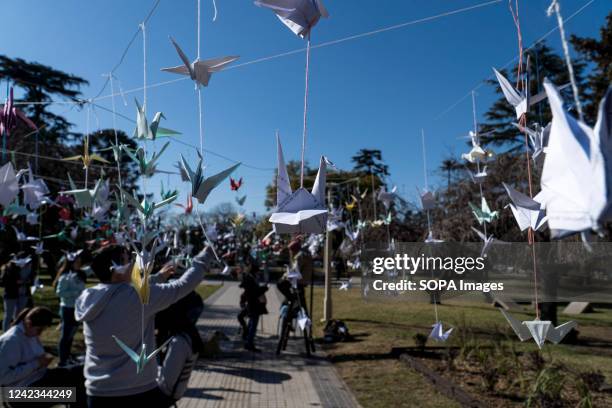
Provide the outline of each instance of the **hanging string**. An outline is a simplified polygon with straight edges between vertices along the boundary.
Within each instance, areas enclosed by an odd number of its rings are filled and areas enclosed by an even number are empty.
[[[146,27],[145,22],[141,22],[140,27],[142,32],[143,44],[143,110],[146,116],[147,100],[147,72],[146,67],[147,63],[146,44]]]
[[[573,66],[569,52],[569,48],[565,33],[564,22],[560,12],[560,5],[558,0],[553,0],[547,11],[547,15],[550,17],[554,11],[556,15],[563,49],[574,97],[574,101],[580,120],[584,121],[582,106],[580,102],[578,89],[573,68]]]
[[[510,12],[514,22],[517,32],[519,53],[519,57],[517,77],[517,89],[520,90],[522,69],[523,63],[523,47],[522,34],[520,25],[519,12],[519,7],[518,0],[515,0],[515,10],[513,9],[512,4],[512,0],[508,0],[508,4]]]
[[[87,104],[86,115],[86,127],[85,142],[85,146],[87,150],[83,152],[84,156],[89,154],[89,145],[90,123],[90,110],[91,108],[89,104]],[[89,163],[85,162],[84,164],[85,174],[85,188],[88,188],[88,183]],[[85,159],[85,157],[82,158]]]
[[[200,150],[199,152],[202,159],[203,159],[204,155],[204,151],[203,144],[204,146],[203,121],[202,96],[201,88],[199,85],[195,85],[197,86],[198,100],[198,106],[199,128],[199,132]]]
[[[200,46],[201,28],[200,19],[201,14],[200,7],[201,7],[200,0],[197,0],[197,60],[201,59],[200,58]]]
[[[529,93],[528,75],[523,76],[522,69],[522,60],[524,51],[522,47],[522,36],[520,26],[520,20],[518,12],[518,0],[516,0],[516,14],[510,6],[511,13],[517,29],[517,34],[519,41],[519,64],[517,68],[517,88],[522,89],[525,93]],[[530,226],[528,230],[528,244],[531,248],[532,261],[533,267],[534,291],[534,297],[536,316],[536,320],[540,320],[540,312],[538,296],[538,288],[537,265],[535,243],[535,231]],[[529,107],[527,107],[527,111],[519,118],[519,124],[523,127],[524,131],[525,149],[527,168],[529,195],[532,199],[533,197],[531,161],[529,153],[529,138],[526,130],[527,118],[527,114]],[[529,66],[529,55],[527,61],[527,66]]]
[[[202,222],[201,215],[196,206],[196,217],[198,220],[200,227],[205,238],[205,239],[211,248],[212,251],[214,256],[218,263],[223,264],[225,263],[220,259],[220,258],[217,253],[214,246],[209,238],[207,234],[204,226]]]
[[[478,130],[477,116],[476,112],[475,95],[475,91],[471,91],[472,97],[473,118],[474,130],[474,136],[477,144],[480,145],[480,140]],[[478,183],[481,201],[481,203],[484,198],[484,194],[483,190],[482,183]],[[476,159],[477,171],[479,174],[481,171],[480,163],[480,159],[478,158]],[[485,239],[487,236],[487,222],[483,222],[483,228]]]
[[[425,135],[424,130],[423,128],[421,133],[422,139],[422,146],[423,162],[423,166],[425,186],[425,190],[429,192],[428,181],[426,155]],[[428,209],[427,208],[426,213],[427,219],[428,233],[431,234],[432,232],[431,223],[430,210]]]
[[[112,118],[113,128],[115,143],[115,149],[119,149],[118,136],[116,121],[116,116],[115,97],[111,98],[112,114]],[[121,188],[123,187],[122,183],[121,168],[120,164],[121,158],[121,154],[120,149],[115,153],[116,155],[116,160],[118,179],[119,187]],[[111,89],[111,93],[115,94],[114,93],[114,88],[113,73],[108,73]]]
[[[217,11],[218,11],[217,9],[216,0],[212,0],[214,12],[213,18],[213,22],[215,22],[217,18]]]
[[[303,117],[303,133],[302,138],[301,161],[300,186],[302,189],[304,186],[304,176],[305,154],[305,150],[307,130],[307,116],[308,102],[309,80],[309,70],[310,58],[311,38],[310,33],[309,31],[308,36],[306,52],[305,80],[304,106]]]

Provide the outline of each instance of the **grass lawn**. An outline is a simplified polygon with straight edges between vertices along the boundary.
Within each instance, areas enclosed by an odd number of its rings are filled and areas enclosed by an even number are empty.
[[[43,274],[41,280],[45,287],[34,294],[34,305],[39,306],[46,306],[55,312],[59,312],[59,299],[55,294],[51,284],[51,279]],[[54,320],[54,325],[42,333],[41,340],[43,345],[47,351],[55,355],[57,354],[57,346],[60,335],[59,327],[60,322],[59,318]],[[85,352],[84,340],[82,331],[80,328],[75,336],[72,351],[74,354],[80,354]],[[202,284],[195,290],[201,295],[204,300],[215,292],[221,286],[215,285],[206,285]],[[0,304],[0,318],[4,318],[3,304]],[[88,282],[88,286],[92,286],[96,283]]]
[[[354,341],[323,346],[341,375],[364,407],[451,407],[459,405],[437,392],[435,388],[417,372],[388,355],[392,347],[411,347],[416,346],[413,336],[418,333],[428,336],[435,319],[432,304],[405,302],[369,302],[363,299],[359,288],[355,287],[348,291],[340,291],[336,288],[332,289],[333,307],[333,318],[345,321]],[[565,363],[566,369],[578,372],[598,370],[606,376],[606,383],[612,383],[612,309],[598,309],[593,313],[576,316],[565,316],[559,312],[559,324],[572,319],[578,322],[581,342],[577,345],[545,345],[541,354],[548,363]],[[482,346],[510,349],[524,356],[532,356],[538,349],[533,341],[521,343],[512,331],[499,311],[485,303],[462,304],[449,302],[438,307],[439,318],[446,326],[454,327],[455,331],[445,346],[465,346],[466,340],[460,333],[469,333],[472,342]],[[485,391],[481,374],[467,366],[466,371],[474,371],[468,379],[457,378],[459,370],[452,375],[452,379],[461,386],[471,381],[475,383],[463,388],[476,398],[480,398]],[[314,335],[322,336],[323,288],[315,288]],[[524,400],[509,397],[500,401],[486,400],[490,406],[524,406]],[[597,406],[612,406],[612,399],[598,394]],[[526,308],[523,313],[512,312],[517,319],[534,319]],[[439,364],[432,367],[446,378],[444,371]],[[427,346],[438,345],[428,342]]]

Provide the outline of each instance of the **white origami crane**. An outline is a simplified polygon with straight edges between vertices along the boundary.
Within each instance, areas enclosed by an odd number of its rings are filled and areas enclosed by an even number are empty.
[[[131,274],[132,284],[136,290],[142,304],[149,304],[150,288],[149,278],[154,266],[155,257],[160,251],[164,249],[165,245],[157,240],[155,240],[150,250],[143,249],[139,250],[131,242],[135,255],[136,253],[136,260],[133,265]]]
[[[32,286],[30,286],[30,294],[33,295],[37,292],[35,291],[41,290],[45,287],[44,286],[40,280],[39,278],[35,278],[35,279]]]
[[[37,243],[33,246],[30,248],[34,249],[34,253],[37,255],[42,255],[42,254],[47,251],[44,249],[44,245],[42,241]]]
[[[474,163],[485,160],[493,155],[493,152],[489,151],[485,151],[481,146],[477,145],[472,148],[469,153],[463,153],[461,157],[465,160],[471,163]]]
[[[444,242],[444,240],[436,239],[433,236],[433,231],[430,230],[428,233],[427,237],[424,242],[427,243],[440,243]]]
[[[485,233],[473,227],[470,228],[479,236],[479,238],[483,241],[483,245],[480,256],[484,258],[485,257],[486,257],[489,250],[492,245],[495,241],[497,241],[492,234],[488,236],[484,234]]]
[[[537,195],[533,199],[528,196],[517,191],[505,183],[503,185],[507,192],[512,202],[509,205],[521,231],[523,231],[530,227],[536,231],[546,224],[547,219],[546,212],[539,200],[541,199],[541,193]]]
[[[551,126],[553,124],[549,123],[546,127],[542,128],[537,123],[534,130],[527,127],[524,127],[517,123],[513,123],[514,126],[524,133],[527,133],[533,151],[532,156],[534,162],[539,158],[542,153],[546,153],[550,134]]]
[[[3,207],[7,207],[17,196],[19,192],[19,186],[18,177],[15,171],[11,162],[10,161],[3,165],[0,169],[0,203]]]
[[[551,321],[542,321],[538,319],[531,321],[519,321],[502,308],[500,310],[514,331],[521,341],[526,341],[532,337],[540,349],[541,349],[547,339],[548,340],[556,344],[560,343],[567,334],[573,329],[577,327],[577,323],[574,321],[570,321],[556,327],[553,326]]]
[[[306,328],[311,326],[311,320],[306,313],[304,309],[302,307],[298,313],[297,320],[297,322],[301,330],[304,331]]]
[[[488,175],[487,170],[487,166],[484,166],[480,171],[474,172],[469,171],[470,178],[471,178],[474,183],[483,183]]]
[[[141,106],[135,98],[135,102],[137,107],[137,118],[136,123],[137,125],[132,136],[138,139],[154,140],[159,136],[165,136],[178,135],[180,133],[173,130],[159,127],[160,120],[165,117],[162,112],[156,112],[150,126],[146,117],[145,108],[146,108],[144,104]]]
[[[211,191],[223,182],[233,171],[239,167],[241,163],[237,163],[229,168],[207,178],[204,178],[204,171],[202,167],[202,160],[200,157],[195,173],[187,163],[183,156],[181,154],[181,165],[184,170],[185,171],[192,186],[192,196],[196,198],[200,204],[204,203]]]
[[[235,61],[240,57],[236,56],[230,56],[217,58],[206,60],[201,60],[197,59],[192,62],[191,63],[186,55],[171,36],[170,39],[183,63],[183,65],[167,68],[161,68],[162,71],[170,72],[183,75],[188,75],[198,85],[208,86],[209,81],[213,73],[221,71],[231,63]]]
[[[358,229],[354,231],[353,232],[349,227],[345,228],[345,234],[351,242],[357,240],[360,234],[360,230]]]
[[[297,288],[297,285],[298,281],[302,279],[302,276],[300,272],[297,268],[291,269],[287,265],[286,267],[286,278],[291,282],[292,286],[292,287]]]
[[[377,199],[382,202],[384,206],[388,209],[397,196],[396,194],[397,188],[397,186],[394,186],[391,191],[386,191],[386,187],[381,187],[378,194]]]
[[[516,90],[512,85],[500,72],[493,68],[495,74],[500,85],[502,91],[507,101],[515,108],[516,114],[516,118],[519,119],[529,111],[529,107],[547,98],[546,92],[541,92],[533,97],[529,95],[528,89],[520,91]]]
[[[446,341],[449,337],[453,330],[453,328],[451,328],[445,332],[444,331],[442,322],[436,322],[436,323],[432,325],[432,330],[429,336],[429,338],[430,338],[436,341],[442,342]]]
[[[12,264],[13,263],[20,268],[24,268],[27,264],[31,262],[31,257],[29,256],[22,258],[15,258],[11,259]]]
[[[343,212],[342,208],[332,208],[328,215],[327,226],[327,231],[332,231],[339,230],[345,227],[345,223],[341,221]]]
[[[79,249],[79,250],[71,252],[66,251],[65,253],[66,259],[70,262],[74,262],[83,251],[83,249]]]
[[[35,237],[29,236],[19,230],[14,226],[12,226],[15,232],[16,237],[18,242],[31,242],[38,241],[39,239]]]
[[[38,209],[42,204],[51,202],[47,196],[50,192],[45,182],[41,179],[35,179],[31,169],[28,165],[28,175],[27,182],[21,186],[24,196],[24,204],[31,209],[34,210]]]
[[[30,225],[37,225],[38,223],[38,214],[35,212],[29,212],[26,216],[26,222]]]
[[[82,189],[78,189],[68,173],[69,184],[70,183],[71,190],[65,191],[60,191],[59,195],[60,194],[65,195],[70,195],[74,196],[76,203],[77,208],[91,208],[98,193],[102,180],[100,179],[97,181],[93,190],[86,188]]]
[[[346,281],[341,282],[341,287],[340,285],[339,290],[343,290],[348,291],[352,286],[352,278],[350,278]]]
[[[294,192],[292,192],[284,160],[280,139],[277,136],[278,164],[277,189],[277,209],[271,216],[269,220],[273,225],[276,233],[309,233],[318,234],[325,231],[328,212],[325,206],[326,172],[326,160],[321,156],[319,170],[311,192],[309,192],[304,188],[300,188]]]
[[[610,203],[612,192],[612,175],[609,164],[612,159],[612,142],[611,138],[612,114],[612,88],[609,88],[600,105],[596,124],[593,129],[572,117],[563,107],[563,102],[557,90],[553,84],[545,79],[544,84],[553,116],[549,141],[541,178],[542,194],[552,238],[559,238],[577,232],[600,229],[600,224],[609,219],[612,214],[612,207]]]
[[[431,210],[435,208],[435,198],[434,194],[426,189],[424,190],[419,192],[421,203],[423,210],[427,211]]]
[[[271,9],[284,24],[295,34],[303,38],[307,37],[313,27],[317,24],[321,17],[328,18],[329,14],[321,0],[256,0],[255,5],[262,7]]]

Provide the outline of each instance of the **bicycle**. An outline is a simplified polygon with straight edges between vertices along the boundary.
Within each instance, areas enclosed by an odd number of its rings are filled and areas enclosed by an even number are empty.
[[[284,283],[279,283],[279,290],[285,295],[286,299],[281,306],[280,311],[279,322],[277,328],[277,334],[280,336],[277,344],[276,354],[279,355],[282,351],[286,349],[291,332],[297,333],[297,329],[299,328],[305,344],[306,355],[309,357],[315,352],[314,340],[312,334],[312,324],[307,310],[303,304],[300,296],[299,289],[292,287],[288,281],[289,286],[281,287]]]

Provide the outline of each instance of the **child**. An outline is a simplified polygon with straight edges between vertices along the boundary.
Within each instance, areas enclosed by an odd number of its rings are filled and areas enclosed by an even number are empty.
[[[60,298],[61,335],[58,346],[58,351],[59,359],[58,366],[62,367],[69,364],[70,353],[73,339],[78,327],[77,323],[74,316],[74,305],[77,298],[85,288],[86,275],[81,269],[81,250],[73,253],[68,253],[64,258],[62,264],[58,270],[54,284],[56,293]]]
[[[150,293],[148,303],[143,306],[135,289],[131,284],[129,258],[127,251],[120,246],[108,246],[95,256],[91,268],[101,283],[93,287],[85,289],[75,303],[75,320],[83,322],[86,348],[85,366],[84,370],[88,404],[89,408],[113,406],[113,404],[137,406],[158,406],[166,398],[159,388],[156,380],[158,368],[155,360],[145,365],[141,372],[137,374],[136,365],[114,340],[114,335],[138,354],[143,340],[149,353],[155,349],[154,328],[154,317],[157,312],[166,308],[194,290],[201,281],[212,260],[208,246],[194,258],[192,265],[180,278],[168,283],[158,283],[159,278],[150,279]],[[160,270],[158,275],[167,278],[174,270],[173,264],[167,264]]]
[[[204,346],[196,325],[198,319],[203,309],[203,300],[195,291],[156,315],[156,324],[159,336],[158,344],[165,342],[167,338],[171,338],[161,366],[158,368],[157,383],[164,395],[168,397],[170,405],[181,399],[187,388],[190,376],[200,352]]]

